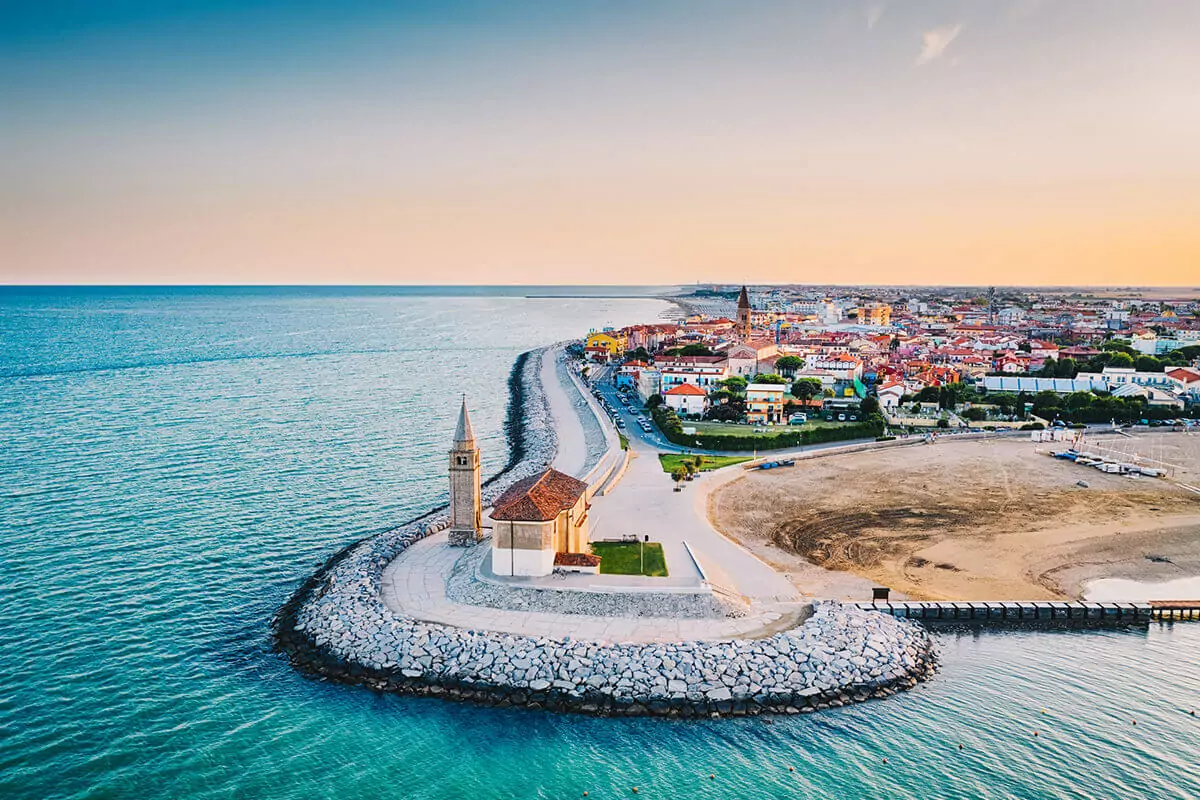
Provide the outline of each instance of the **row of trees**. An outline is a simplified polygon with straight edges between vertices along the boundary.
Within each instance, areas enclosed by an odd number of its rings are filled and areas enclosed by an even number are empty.
[[[879,437],[884,429],[886,423],[880,414],[874,413],[861,422],[827,427],[787,429],[767,437],[760,437],[759,441],[774,448],[783,448],[827,442]],[[684,447],[701,447],[717,450],[748,450],[757,444],[746,434],[684,434],[682,422],[673,410],[663,404],[652,407],[652,415],[657,425],[669,441]]]

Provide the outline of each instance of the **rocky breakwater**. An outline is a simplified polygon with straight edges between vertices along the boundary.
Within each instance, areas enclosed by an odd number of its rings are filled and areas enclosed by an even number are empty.
[[[344,662],[336,650],[319,641],[317,617],[323,615],[330,626],[337,620],[353,618],[359,620],[389,614],[380,597],[382,569],[413,542],[447,527],[450,521],[443,506],[400,526],[364,538],[336,552],[296,590],[271,621],[277,646],[299,667],[323,674],[350,677],[358,669],[353,661]],[[549,347],[522,353],[515,362],[509,377],[509,400],[505,428],[510,454],[506,467],[484,483],[482,494],[487,505],[516,482],[535,473],[552,463],[557,452],[557,435],[540,376],[543,360]]]
[[[932,673],[937,662],[927,631],[917,623],[835,603],[819,603],[806,623],[768,638],[753,640],[632,644],[574,641],[473,630],[431,624],[391,613],[380,597],[382,569],[408,546],[446,525],[445,514],[436,513],[368,538],[337,553],[293,595],[273,620],[277,644],[298,669],[330,679],[392,692],[449,697],[489,704],[611,715],[695,716],[716,714],[799,713],[887,695],[912,686]],[[489,499],[551,461],[557,444],[539,379],[541,352],[519,359],[513,374],[508,436],[519,458],[486,486]]]

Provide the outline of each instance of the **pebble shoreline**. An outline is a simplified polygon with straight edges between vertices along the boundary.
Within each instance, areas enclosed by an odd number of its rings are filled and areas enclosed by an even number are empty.
[[[272,620],[277,644],[298,670],[325,678],[390,692],[448,697],[490,705],[535,708],[603,715],[707,716],[806,712],[892,694],[928,678],[936,670],[936,654],[927,631],[917,623],[833,602],[817,602],[812,615],[801,625],[764,639],[715,642],[601,643],[473,630],[427,623],[394,614],[381,602],[380,585],[383,568],[409,545],[447,526],[443,509],[351,545],[333,556],[293,594]],[[505,470],[484,485],[485,504],[518,480],[552,463],[558,444],[540,377],[544,348],[519,357],[512,374],[507,428],[513,457]]]

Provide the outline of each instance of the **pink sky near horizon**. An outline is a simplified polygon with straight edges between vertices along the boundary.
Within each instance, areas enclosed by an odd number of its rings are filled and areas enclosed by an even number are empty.
[[[1200,281],[1200,8],[1200,4],[972,3],[821,4],[801,10],[770,2],[739,12],[722,4],[665,4],[644,15],[633,10],[531,33],[514,17],[500,26],[363,25],[339,31],[319,62],[283,58],[283,44],[251,57],[232,45],[203,70],[169,58],[160,42],[122,63],[118,34],[62,43],[22,65],[29,82],[0,92],[17,111],[0,142],[0,283],[572,284],[769,283],[1189,285]]]

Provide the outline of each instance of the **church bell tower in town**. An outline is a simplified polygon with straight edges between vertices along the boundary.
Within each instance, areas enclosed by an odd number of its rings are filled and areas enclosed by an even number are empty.
[[[474,434],[464,396],[450,455],[449,471],[450,479],[450,510],[449,545],[465,547],[474,545],[482,539],[481,463],[479,450]]]
[[[746,287],[742,285],[737,304],[737,311],[736,334],[743,341],[749,340],[751,335],[751,308]]]

